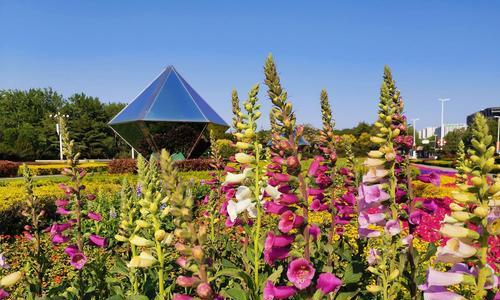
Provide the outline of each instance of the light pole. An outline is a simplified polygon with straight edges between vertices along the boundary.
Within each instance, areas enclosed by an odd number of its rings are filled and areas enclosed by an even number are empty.
[[[57,114],[50,114],[50,117],[55,119],[57,120],[56,127],[56,131],[59,137],[59,149],[60,159],[61,161],[64,160],[63,153],[62,137],[61,128],[61,122],[62,118],[68,118],[69,116],[70,115],[65,115],[60,113],[60,112],[55,113]]]
[[[441,128],[440,145],[440,149],[442,149],[444,145],[444,131],[445,133],[444,126],[444,103],[451,100],[452,99],[446,98],[440,98],[437,100],[441,102]]]
[[[416,151],[416,121],[420,120],[418,119],[420,118],[414,118],[413,120],[412,118],[413,126],[413,158],[417,158]]]
[[[500,154],[500,138],[499,140],[500,132],[500,116],[495,116],[496,119],[497,117],[497,135],[496,150],[497,154]]]

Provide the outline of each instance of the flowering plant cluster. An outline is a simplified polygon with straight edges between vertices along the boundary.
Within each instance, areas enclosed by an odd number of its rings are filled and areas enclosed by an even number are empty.
[[[90,194],[86,186],[88,178],[78,163],[79,154],[75,153],[63,120],[62,133],[68,166],[63,172],[65,178],[59,186],[65,195],[55,201],[57,221],[44,230],[50,211],[40,204],[33,191],[36,187],[29,170],[25,169],[26,202],[23,212],[29,223],[24,228],[24,248],[30,246],[28,260],[10,261],[0,252],[0,299],[23,296],[27,299],[49,298],[80,299],[168,299],[179,300],[266,299],[466,299],[493,299],[498,290],[500,181],[489,174],[495,166],[494,149],[484,117],[477,115],[473,129],[472,148],[468,149],[461,143],[457,164],[458,174],[419,167],[417,176],[408,156],[414,141],[408,136],[404,105],[389,68],[385,68],[372,147],[362,167],[357,164],[348,140],[337,137],[327,92],[323,90],[320,96],[322,128],[315,143],[315,156],[309,160],[304,159],[301,144],[305,128],[297,124],[296,114],[281,81],[273,58],[269,55],[264,68],[267,94],[272,104],[270,119],[272,138],[266,147],[256,132],[261,115],[261,105],[258,100],[259,85],[254,85],[241,105],[236,90],[232,93],[233,137],[231,154],[223,155],[216,140],[216,133],[210,129],[210,173],[202,173],[204,193],[196,192],[165,150],[154,154],[147,160],[141,156],[137,159],[137,176],[123,179],[121,195]],[[0,239],[0,250],[12,248]],[[336,157],[341,146],[345,152],[345,158]],[[61,257],[68,263],[61,268]]]

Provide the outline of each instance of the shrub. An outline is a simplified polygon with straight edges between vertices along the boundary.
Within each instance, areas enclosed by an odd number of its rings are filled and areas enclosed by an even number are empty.
[[[173,164],[178,170],[182,172],[191,171],[200,171],[213,170],[212,164],[212,160],[210,159],[187,159],[185,160],[177,161]]]
[[[109,163],[108,167],[108,171],[111,175],[112,174],[135,173],[137,170],[137,163],[135,159],[132,159],[128,158],[126,159],[114,159]]]
[[[66,166],[65,164],[48,164],[46,165],[28,165],[28,167],[31,171],[34,176],[47,175],[59,175]],[[104,172],[108,170],[108,166],[107,163],[84,163],[78,166],[88,173],[99,172]],[[22,175],[20,168],[18,171],[18,175]]]
[[[0,160],[0,177],[12,177],[17,175],[18,174],[19,164],[11,161],[4,160]]]
[[[236,150],[234,146],[232,144],[234,143],[230,140],[226,139],[220,139],[216,141],[216,142],[220,150],[220,154],[221,156],[226,158],[232,156],[236,153]]]

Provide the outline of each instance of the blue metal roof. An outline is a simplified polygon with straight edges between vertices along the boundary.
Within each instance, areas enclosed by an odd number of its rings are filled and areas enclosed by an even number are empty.
[[[207,103],[186,81],[177,71],[173,66],[169,66],[129,104],[109,122],[110,125],[138,121],[182,122],[197,122],[210,123],[230,127]]]

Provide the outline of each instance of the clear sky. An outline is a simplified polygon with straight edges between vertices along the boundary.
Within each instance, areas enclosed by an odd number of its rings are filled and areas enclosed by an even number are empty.
[[[231,119],[230,100],[231,89],[236,87],[242,99],[254,83],[263,82],[263,63],[268,53],[273,52],[282,79],[297,112],[298,121],[320,125],[319,93],[322,88],[328,89],[338,128],[351,127],[363,120],[371,122],[375,121],[379,89],[384,64],[389,64],[405,101],[408,118],[421,118],[416,127],[436,125],[440,122],[440,105],[436,98],[447,97],[453,100],[446,104],[445,121],[449,123],[464,122],[467,114],[489,106],[500,106],[500,1],[233,1],[106,1],[96,0],[74,1],[38,1],[0,0],[0,89],[25,89],[33,87],[51,87],[67,96],[76,92],[84,92],[105,101],[129,102],[167,65],[172,64],[224,119]],[[267,121],[269,101],[262,85],[260,96]]]

